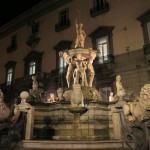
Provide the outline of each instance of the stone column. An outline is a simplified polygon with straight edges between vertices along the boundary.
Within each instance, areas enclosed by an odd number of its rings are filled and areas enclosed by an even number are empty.
[[[113,109],[112,114],[113,128],[114,138],[117,139],[121,139],[122,135],[121,128],[121,117],[119,111],[114,108]]]
[[[27,112],[27,116],[26,129],[25,136],[25,140],[28,140],[33,139],[33,133],[34,119],[34,107],[33,107],[28,103],[26,101],[29,97],[29,93],[27,91],[23,91],[23,93],[22,91],[20,95],[21,99],[21,102],[18,106],[20,110],[20,111],[25,112]]]

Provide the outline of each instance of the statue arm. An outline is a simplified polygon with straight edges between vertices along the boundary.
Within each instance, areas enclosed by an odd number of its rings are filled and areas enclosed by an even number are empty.
[[[86,37],[86,34],[84,30],[83,32],[83,36]]]

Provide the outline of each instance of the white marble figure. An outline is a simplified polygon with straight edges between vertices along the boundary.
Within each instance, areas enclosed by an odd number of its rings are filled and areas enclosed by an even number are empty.
[[[32,76],[32,82],[33,80],[32,85],[32,90],[36,91],[37,89],[38,91],[38,83],[36,79],[36,76]]]
[[[87,66],[88,74],[88,83],[89,87],[92,87],[95,74],[94,68],[93,65],[93,60],[94,60],[96,56],[96,52],[92,51],[90,51],[90,59],[89,57]]]
[[[113,92],[110,92],[109,101],[110,102],[114,101],[114,99]]]
[[[73,76],[74,80],[74,84],[80,84],[80,78],[81,80],[81,85],[83,86],[87,86],[88,85],[87,82],[86,72],[87,66],[86,67],[87,62],[86,61],[76,60],[76,69],[74,71]]]
[[[117,92],[117,96],[120,97],[121,101],[122,99],[125,95],[125,90],[122,85],[121,81],[121,77],[122,76],[118,75],[116,77],[116,84]]]
[[[75,42],[75,48],[82,47],[80,48],[84,48],[85,39],[86,35],[84,30],[83,29],[83,24],[82,23],[78,23],[77,18],[75,21],[76,32],[77,36]]]
[[[63,88],[58,88],[57,91],[58,99],[59,101],[63,100]]]
[[[38,83],[36,79],[36,76],[32,76],[32,89],[29,90],[31,96],[32,96],[34,100],[38,102],[41,101],[41,92],[38,87]]]
[[[47,100],[48,104],[49,103],[57,102],[55,100],[55,95],[52,93],[50,93],[50,96]]]
[[[67,64],[68,64],[68,67],[66,77],[68,88],[70,87],[70,81],[72,77],[73,73],[73,70],[72,59],[68,54],[67,52],[63,52],[65,53],[60,53],[60,56],[62,56]]]

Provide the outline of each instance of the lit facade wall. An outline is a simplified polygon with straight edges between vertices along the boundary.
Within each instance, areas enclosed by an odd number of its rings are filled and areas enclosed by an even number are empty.
[[[39,42],[35,47],[31,47],[26,44],[27,39],[31,32],[31,27],[25,23],[20,27],[16,29],[12,30],[0,38],[0,63],[1,73],[0,84],[4,83],[6,79],[6,68],[4,67],[7,62],[11,60],[16,62],[16,65],[14,75],[14,79],[20,78],[24,76],[24,63],[23,59],[28,53],[32,51],[43,52],[41,72],[45,72],[50,73],[52,70],[57,68],[56,61],[56,51],[54,48],[54,46],[63,40],[70,41],[74,41],[76,36],[75,29],[75,18],[80,17],[81,22],[84,24],[84,29],[87,35],[85,46],[86,48],[93,47],[91,37],[88,36],[97,28],[100,26],[115,26],[112,32],[113,36],[113,45],[114,55],[116,58],[114,66],[115,68],[116,74],[120,74],[123,75],[123,79],[124,85],[128,88],[134,90],[134,84],[139,81],[134,81],[131,79],[135,78],[139,80],[137,77],[138,70],[135,69],[135,66],[130,66],[133,73],[126,73],[130,64],[127,62],[131,62],[132,65],[136,65],[136,57],[143,63],[145,62],[144,57],[142,50],[144,43],[143,35],[141,25],[137,18],[147,10],[149,9],[150,4],[150,0],[132,0],[132,2],[129,0],[106,0],[109,4],[109,11],[93,17],[90,16],[90,9],[93,8],[93,0],[73,0],[57,8],[42,15],[41,16],[39,12],[39,17],[30,20],[40,23],[39,27],[39,31],[41,38]],[[55,32],[55,26],[59,21],[59,12],[69,7],[69,17],[71,24],[71,26],[59,32]],[[11,38],[13,35],[17,35],[17,47],[16,51],[9,53],[6,52],[7,47],[10,45]],[[149,77],[146,71],[148,70],[144,68],[144,70],[141,74],[141,78],[145,78],[140,85],[137,91],[139,91],[140,86],[149,81]],[[127,54],[126,47],[129,46],[129,52],[137,52],[134,58],[134,53],[130,55],[130,60],[127,60]],[[133,81],[131,88],[128,86],[130,80]],[[35,6],[33,10],[32,8],[28,13],[36,10]],[[14,19],[14,22],[21,17]],[[124,28],[127,27],[126,34]],[[11,23],[6,24],[8,27]],[[2,29],[6,26],[4,25],[1,29]],[[28,22],[25,19],[24,22]],[[72,46],[73,48],[74,44],[73,42]],[[135,61],[130,61],[134,59]],[[128,80],[128,75],[130,77]]]

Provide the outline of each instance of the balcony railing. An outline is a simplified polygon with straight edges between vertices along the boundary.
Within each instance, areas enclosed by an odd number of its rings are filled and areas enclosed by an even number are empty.
[[[13,45],[11,45],[7,47],[7,53],[9,53],[13,52],[17,49],[17,45],[15,44]]]
[[[27,42],[26,40],[27,45],[31,46],[29,47],[36,46],[38,44],[41,38],[40,34],[38,32],[33,34],[32,34],[28,37]]]
[[[93,18],[94,17],[101,14],[109,11],[109,4],[107,2],[102,6],[104,7],[98,6],[100,7],[94,7],[90,9],[90,14]]]

